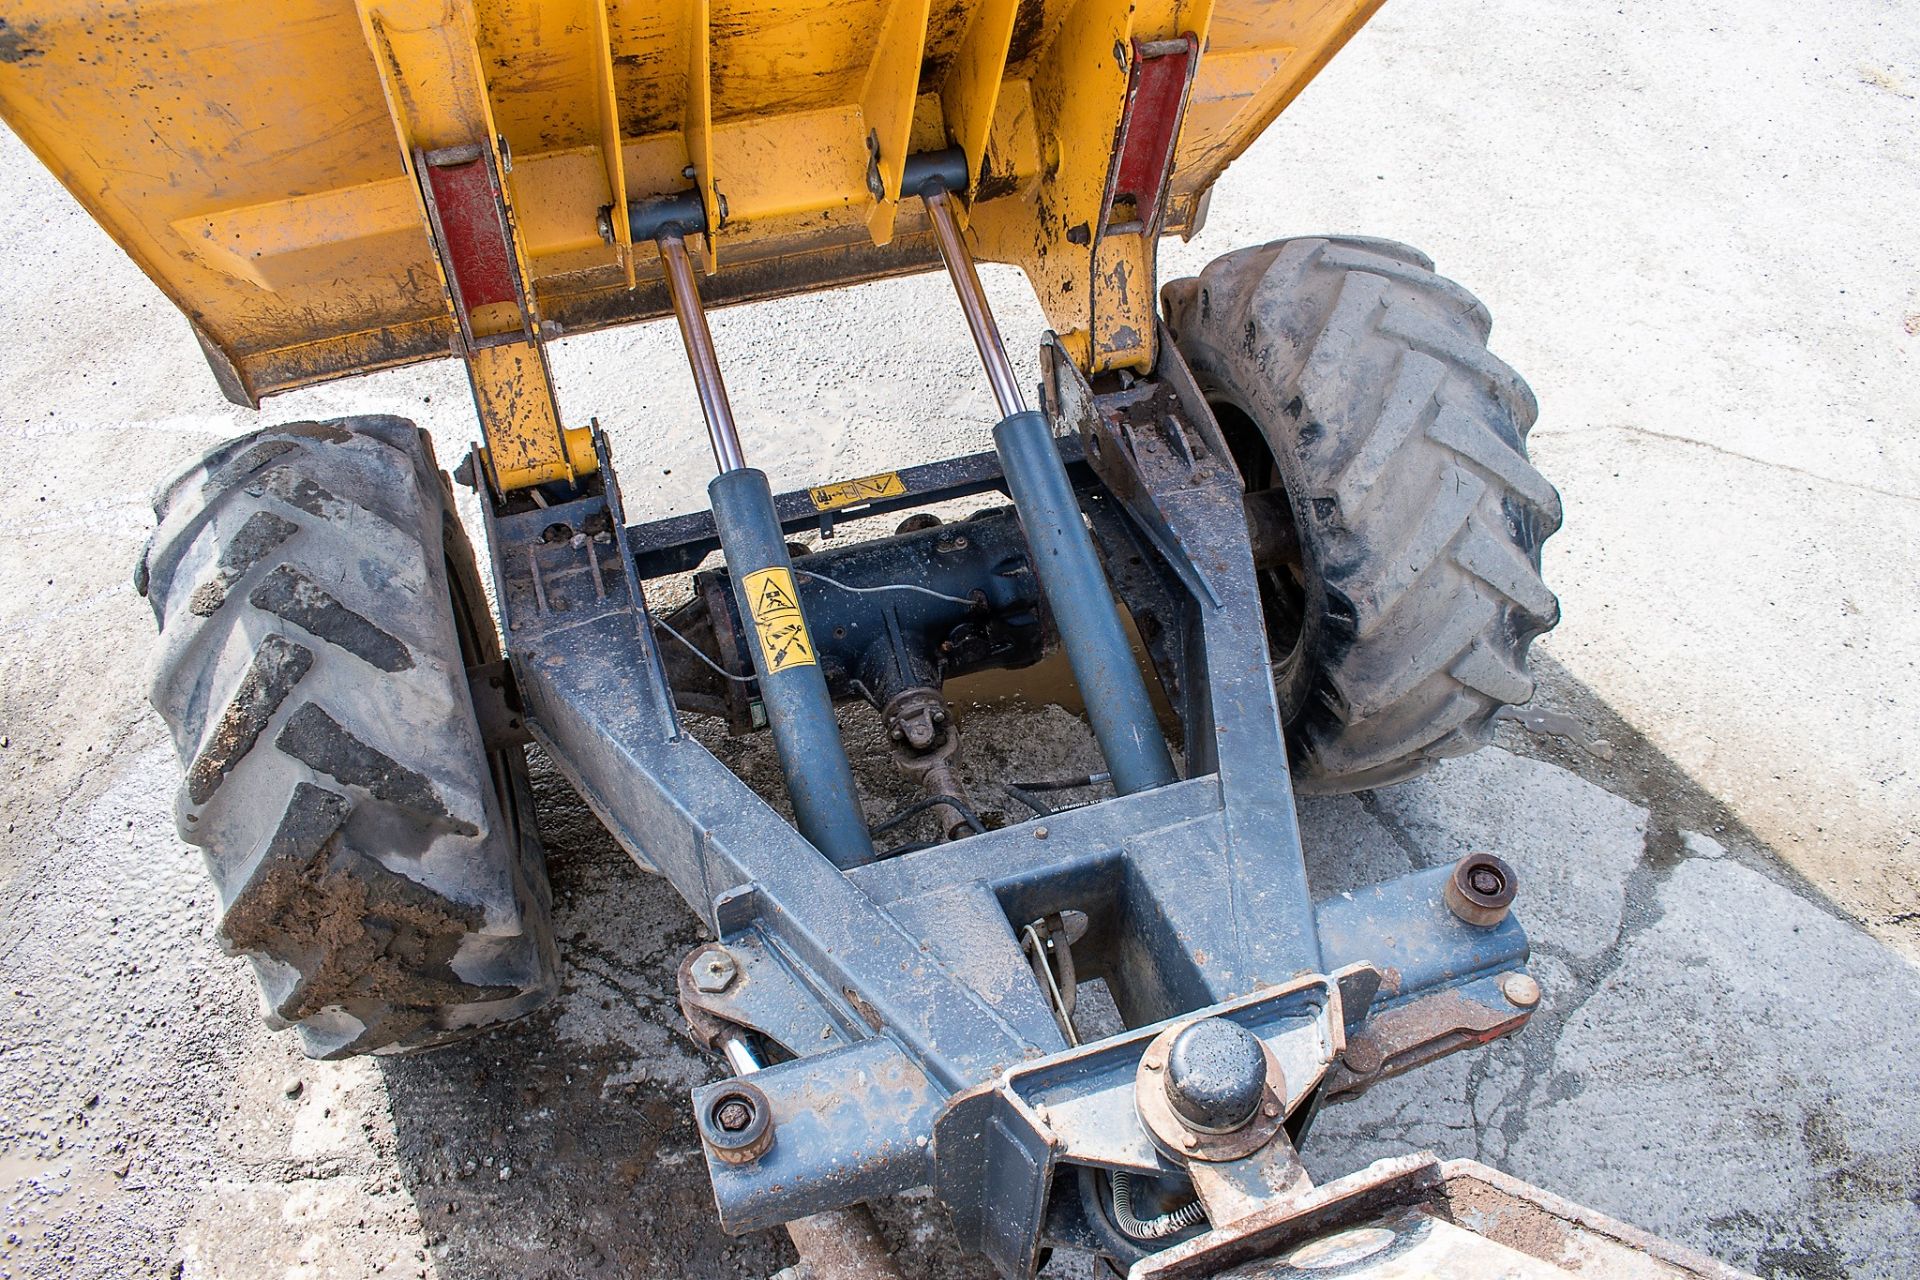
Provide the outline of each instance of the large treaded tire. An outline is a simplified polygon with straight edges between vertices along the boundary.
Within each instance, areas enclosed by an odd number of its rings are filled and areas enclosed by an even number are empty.
[[[162,489],[154,501],[158,527],[135,577],[161,629],[149,696],[171,731],[185,774],[175,813],[182,838],[202,849],[220,898],[222,945],[253,960],[272,1027],[297,1026],[308,1055],[327,1058],[428,1048],[528,1012],[554,994],[558,982],[548,886],[520,747],[487,752],[476,721],[465,669],[498,658],[498,643],[467,542],[424,434],[400,418],[364,417],[268,428],[217,448]]]
[[[1527,647],[1559,619],[1558,603],[1540,576],[1540,545],[1561,523],[1560,497],[1527,459],[1526,436],[1538,413],[1534,396],[1516,373],[1486,350],[1491,317],[1478,299],[1434,272],[1420,252],[1388,241],[1328,237],[1286,240],[1222,256],[1197,277],[1168,283],[1162,297],[1172,335],[1214,408],[1251,488],[1284,486],[1303,554],[1293,581],[1268,597],[1276,682],[1287,719],[1295,782],[1304,791],[1357,791],[1412,777],[1438,759],[1470,752],[1490,740],[1494,713],[1532,697]]]

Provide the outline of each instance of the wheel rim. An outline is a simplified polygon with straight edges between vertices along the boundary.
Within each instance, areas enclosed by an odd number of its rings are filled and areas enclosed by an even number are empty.
[[[1291,721],[1300,709],[1311,618],[1311,595],[1301,533],[1295,519],[1294,557],[1280,565],[1256,570],[1275,686],[1282,697],[1284,718]],[[1265,434],[1249,413],[1233,399],[1214,391],[1207,400],[1246,486],[1248,496],[1285,488],[1279,465]]]
[[[474,588],[478,585],[469,575],[470,559],[463,560],[450,545],[445,554],[446,573],[455,627],[463,662],[468,669],[496,660],[499,656],[497,641],[493,639],[492,620],[483,595],[476,600]],[[527,815],[522,813],[519,789],[515,784],[515,772],[525,768],[523,751],[518,746],[506,746],[487,751],[487,763],[502,816],[515,840],[521,839]]]

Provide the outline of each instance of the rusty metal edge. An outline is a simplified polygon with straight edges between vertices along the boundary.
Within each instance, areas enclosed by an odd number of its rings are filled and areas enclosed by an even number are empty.
[[[1466,1203],[1476,1185],[1507,1202],[1499,1208],[1531,1210],[1529,1225],[1537,1214],[1558,1228],[1547,1237],[1563,1243],[1577,1231],[1645,1256],[1692,1280],[1756,1280],[1750,1274],[1472,1160],[1439,1161],[1431,1152],[1380,1160],[1365,1169],[1317,1187],[1135,1264],[1130,1280],[1199,1280],[1241,1263],[1268,1258],[1312,1238],[1367,1221],[1396,1208],[1416,1207],[1539,1260],[1558,1265],[1563,1254],[1543,1252],[1539,1231],[1502,1231],[1486,1210]]]
[[[1646,1255],[1701,1280],[1757,1280],[1753,1275],[1645,1230],[1573,1202],[1556,1193],[1535,1186],[1509,1174],[1468,1158],[1445,1161],[1439,1167],[1452,1219],[1460,1223],[1460,1182],[1477,1182],[1561,1222]],[[1541,1257],[1522,1235],[1482,1230],[1480,1234],[1531,1256]]]

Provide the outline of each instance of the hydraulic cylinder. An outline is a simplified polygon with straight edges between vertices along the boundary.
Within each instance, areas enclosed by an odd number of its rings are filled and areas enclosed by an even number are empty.
[[[1033,566],[1052,613],[1090,722],[1117,791],[1124,795],[1173,782],[1176,773],[1142,674],[1044,414],[1027,409],[970,254],[953,214],[951,194],[935,178],[920,189],[950,276],[1003,417],[994,432],[995,445],[1015,508],[1031,549]]]
[[[657,240],[720,474],[708,486],[713,515],[742,623],[752,635],[748,647],[799,831],[819,850],[842,869],[872,861],[873,848],[826,681],[800,602],[785,541],[765,473],[747,466],[691,265],[678,228],[667,228]]]

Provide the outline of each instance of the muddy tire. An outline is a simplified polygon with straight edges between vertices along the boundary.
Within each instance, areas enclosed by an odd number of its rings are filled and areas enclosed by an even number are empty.
[[[1472,751],[1490,740],[1495,712],[1532,696],[1527,647],[1558,620],[1558,603],[1540,576],[1540,545],[1562,522],[1558,493],[1527,460],[1526,437],[1538,410],[1522,378],[1486,350],[1491,317],[1477,298],[1433,272],[1431,260],[1404,245],[1367,239],[1313,238],[1282,241],[1229,254],[1163,290],[1168,326],[1213,407],[1250,489],[1284,488],[1301,550],[1296,563],[1262,572],[1272,652],[1297,785],[1307,791],[1355,791],[1409,778],[1441,758]]]
[[[498,643],[469,548],[425,436],[401,418],[365,417],[266,429],[217,448],[158,493],[158,527],[135,577],[161,629],[149,698],[170,728],[185,774],[175,813],[182,838],[202,849],[219,897],[222,945],[253,960],[272,1027],[297,1026],[308,1054],[327,1058],[428,1048],[533,1010],[558,988],[549,894],[521,748],[486,750],[477,723],[465,670],[498,658]]]

